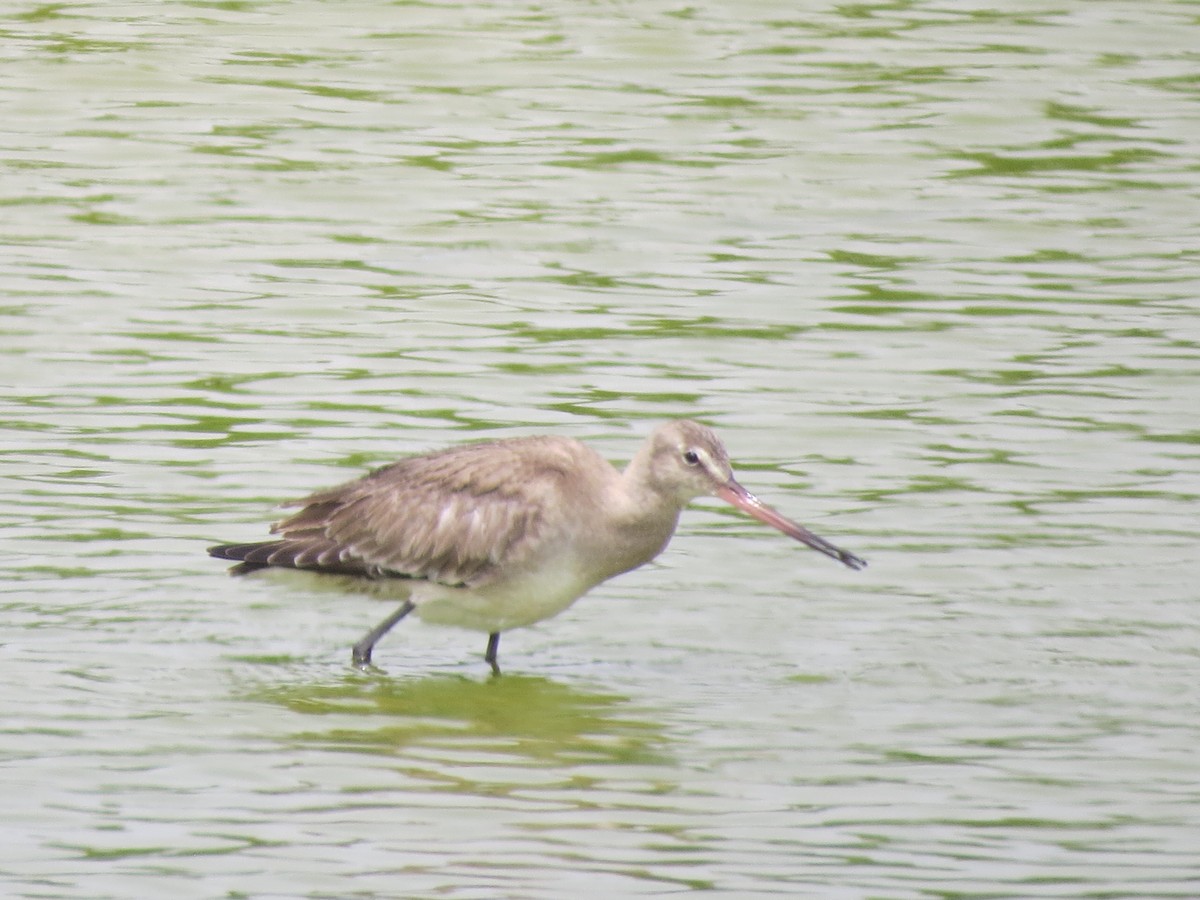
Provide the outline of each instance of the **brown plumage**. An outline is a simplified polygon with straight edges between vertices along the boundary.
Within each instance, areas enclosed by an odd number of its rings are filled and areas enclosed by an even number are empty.
[[[427,620],[479,629],[490,634],[486,658],[495,671],[499,633],[555,615],[597,583],[647,562],[667,546],[683,507],[698,495],[712,493],[854,569],[866,566],[863,560],[832,545],[765,506],[733,479],[727,452],[714,431],[693,421],[676,421],[657,428],[622,474],[582,442],[563,437],[539,436],[460,446],[398,461],[361,478],[285,505],[302,508],[271,528],[278,537],[265,542],[212,546],[210,555],[239,562],[231,571],[237,575],[265,568],[291,568],[350,578],[365,587],[384,588],[405,600],[399,609],[364,637],[354,648],[354,663],[367,665],[375,642],[411,610]]]

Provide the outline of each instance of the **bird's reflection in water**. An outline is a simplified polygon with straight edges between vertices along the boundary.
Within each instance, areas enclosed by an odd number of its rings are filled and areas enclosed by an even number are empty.
[[[577,680],[518,675],[479,679],[456,673],[396,678],[365,671],[332,676],[328,671],[307,683],[267,686],[248,698],[281,721],[262,780],[261,801],[276,816],[318,817],[320,835],[337,834],[339,858],[386,846],[386,862],[406,884],[420,877],[490,885],[487,896],[515,896],[502,887],[519,874],[520,860],[535,859],[539,877],[555,871],[577,884],[581,865],[592,873],[628,869],[657,886],[712,887],[705,873],[716,853],[706,817],[696,820],[694,795],[685,794],[679,779],[681,766],[667,729],[651,706]],[[664,872],[653,867],[666,854],[673,860]]]
[[[288,740],[300,746],[373,754],[409,754],[444,751],[462,756],[502,754],[510,764],[522,762],[656,765],[670,762],[665,735],[650,711],[637,708],[628,697],[538,676],[508,675],[483,681],[452,673],[400,679],[356,671],[331,682],[264,687],[246,699],[270,702],[328,722],[324,727],[294,732]]]

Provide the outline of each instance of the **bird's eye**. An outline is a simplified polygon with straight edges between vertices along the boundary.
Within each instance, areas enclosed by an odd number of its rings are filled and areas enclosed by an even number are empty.
[[[688,450],[683,453],[683,459],[688,466],[695,466],[699,464],[700,458],[697,452],[693,450]]]

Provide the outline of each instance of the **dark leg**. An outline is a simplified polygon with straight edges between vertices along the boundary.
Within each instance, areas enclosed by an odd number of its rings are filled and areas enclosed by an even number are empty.
[[[494,676],[500,675],[501,671],[497,662],[497,655],[500,632],[490,633],[484,659],[490,664]]]
[[[411,601],[406,600],[399,608],[369,632],[358,642],[352,648],[352,661],[354,665],[361,667],[368,666],[371,662],[371,656],[374,645],[396,624],[416,607]]]

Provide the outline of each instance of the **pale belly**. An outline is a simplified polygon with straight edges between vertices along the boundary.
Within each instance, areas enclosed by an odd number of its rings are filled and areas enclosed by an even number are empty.
[[[528,572],[521,578],[473,588],[456,588],[426,582],[415,584],[410,598],[416,605],[415,614],[425,622],[461,627],[488,633],[501,632],[531,624],[561,613],[595,583],[581,576],[575,568],[567,564],[542,565],[536,572]]]
[[[396,579],[371,580],[291,569],[271,568],[253,574],[293,588],[372,595],[382,600],[411,600],[415,605],[414,614],[429,623],[460,627],[489,633],[500,632],[532,624],[562,612],[591,587],[593,582],[581,577],[571,566],[550,564],[517,580],[473,588],[453,587],[418,580]]]

